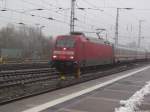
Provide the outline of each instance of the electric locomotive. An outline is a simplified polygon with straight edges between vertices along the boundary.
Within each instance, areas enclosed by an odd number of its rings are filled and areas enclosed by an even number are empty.
[[[82,33],[73,33],[70,35],[62,35],[57,37],[53,51],[52,58],[52,65],[59,71],[64,73],[69,72],[75,72],[77,73],[77,77],[79,77],[80,73],[80,69],[93,66],[97,66],[107,64],[111,64],[114,62],[114,58],[113,45],[109,43],[109,42],[102,39],[93,38],[89,38],[87,37]]]

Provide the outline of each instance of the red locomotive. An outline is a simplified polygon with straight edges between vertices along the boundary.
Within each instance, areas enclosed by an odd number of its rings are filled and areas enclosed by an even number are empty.
[[[139,50],[131,49],[119,46],[120,47],[115,47],[107,41],[103,40],[104,39],[90,38],[86,37],[83,33],[74,33],[70,35],[63,35],[59,36],[56,38],[56,42],[53,50],[52,57],[52,64],[55,68],[61,72],[68,72],[77,71],[77,77],[79,77],[81,68],[91,67],[100,65],[111,64],[120,62],[125,61],[129,61],[139,59],[145,59],[150,57],[150,55],[144,50]]]

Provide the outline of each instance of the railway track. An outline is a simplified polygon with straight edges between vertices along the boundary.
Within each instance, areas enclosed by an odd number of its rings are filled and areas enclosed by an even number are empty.
[[[38,91],[35,89],[41,88],[41,85],[48,84],[50,80],[58,79],[58,72],[54,69],[50,68],[47,68],[43,69],[36,69],[26,70],[10,71],[6,71],[0,72],[0,103],[6,102],[15,99],[22,97],[27,96],[34,91]]]
[[[30,68],[34,69],[45,68],[50,68],[50,65],[47,63],[16,63],[12,64],[0,64],[0,71],[4,71],[13,70],[17,70],[28,69],[32,69]]]
[[[132,64],[123,64],[119,66],[113,66],[115,67],[108,66],[110,67],[104,67],[100,69],[102,70],[96,71],[96,70],[86,73],[82,74],[80,79],[75,79],[72,75],[68,76],[66,80],[61,80],[60,81],[58,73],[59,74],[56,70],[52,68],[36,69],[27,70],[9,71],[4,71],[0,72],[0,104],[4,104],[9,102],[12,101],[23,98],[35,95],[44,93],[50,91],[73,85],[79,83],[91,80],[97,78],[105,76],[116,73],[138,67],[142,66],[147,63],[140,62],[140,64],[136,63]]]

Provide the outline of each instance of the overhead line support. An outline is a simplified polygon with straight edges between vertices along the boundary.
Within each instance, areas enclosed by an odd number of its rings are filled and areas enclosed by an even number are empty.
[[[71,0],[71,10],[70,23],[70,33],[73,32],[74,32],[75,26],[75,4],[76,0]]]

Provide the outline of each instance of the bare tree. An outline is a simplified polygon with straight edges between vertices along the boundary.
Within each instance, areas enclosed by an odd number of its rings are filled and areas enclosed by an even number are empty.
[[[10,24],[8,24],[7,27],[2,28],[0,31],[0,48],[4,48],[11,49],[15,48],[16,49],[22,49],[24,57],[26,57],[33,58],[31,57],[36,56],[40,57],[47,56],[47,58],[50,54],[50,50],[51,46],[49,41],[51,41],[51,39],[49,39],[42,34],[41,33],[37,28],[33,27],[28,27],[24,25],[23,25],[18,28]]]

